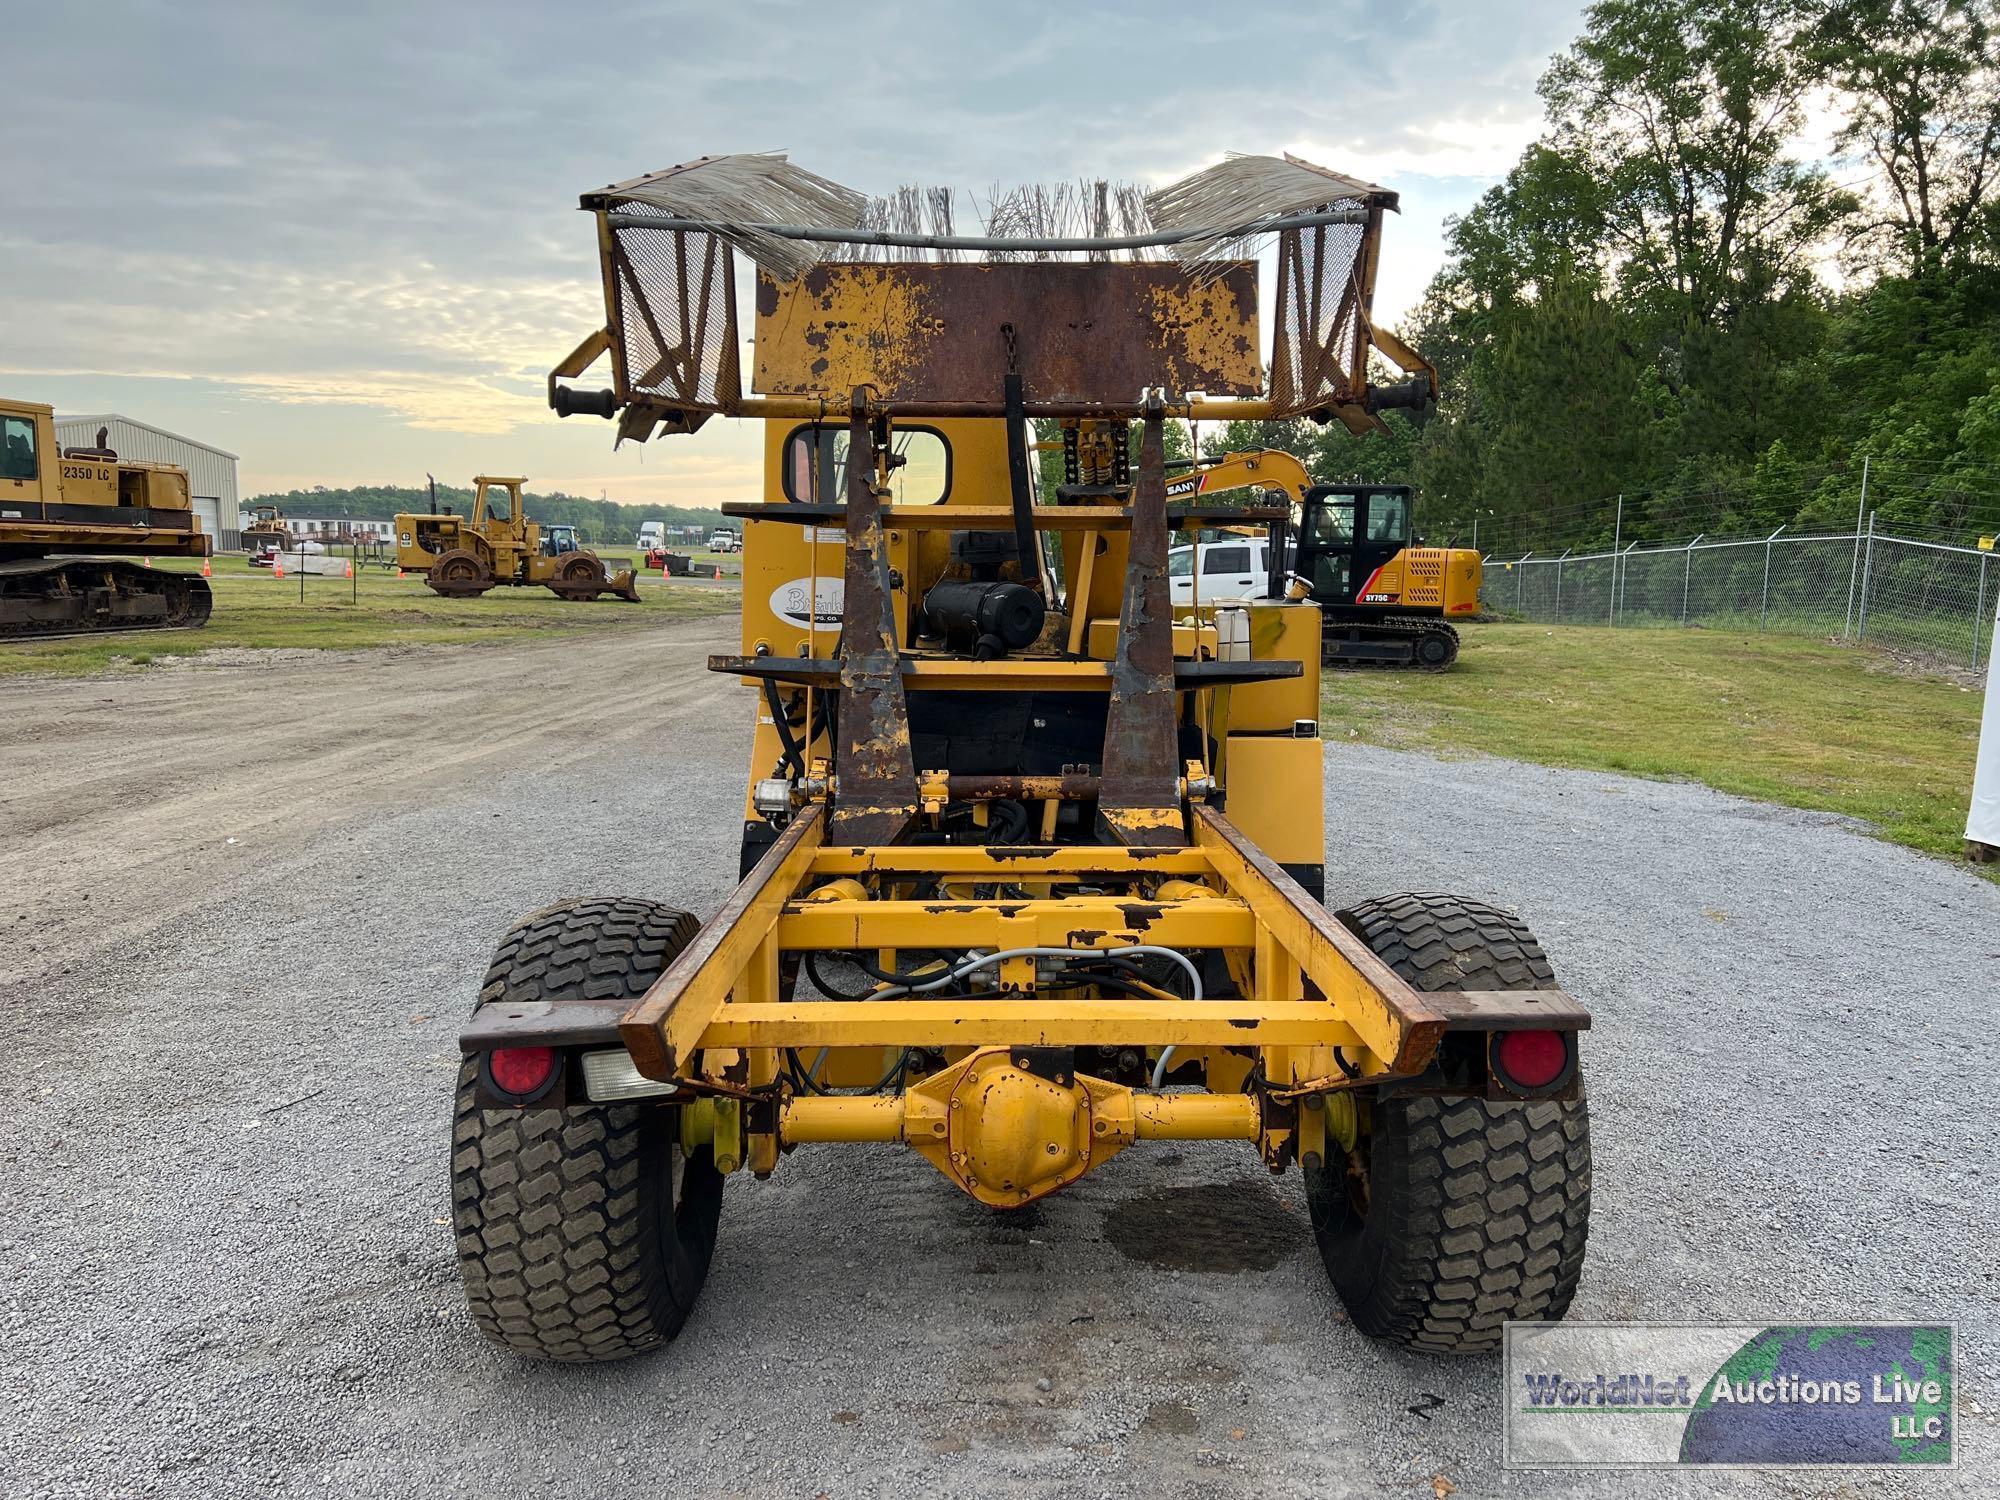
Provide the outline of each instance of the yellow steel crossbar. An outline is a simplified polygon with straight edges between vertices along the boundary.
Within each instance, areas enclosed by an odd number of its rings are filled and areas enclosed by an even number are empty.
[[[1061,997],[984,1000],[899,999],[847,1002],[734,1003],[720,1008],[699,1039],[702,1048],[1041,1046],[1170,1045],[1183,1047],[1356,1045],[1358,1038],[1329,1004],[1321,1001],[1272,1002],[1235,999],[1188,1001]]]
[[[1248,947],[1254,942],[1255,920],[1243,900],[1220,897],[1166,903],[1111,897],[975,902],[891,900],[831,900],[787,905],[778,921],[777,938],[783,950],[849,950],[1047,946],[1083,950],[1146,943],[1181,949]],[[1034,864],[1024,864],[1012,878],[1025,881],[1039,878]]]
[[[1403,981],[1211,807],[1195,807],[1196,849],[1020,848],[1003,860],[991,847],[825,847],[823,805],[804,808],[721,911],[620,1021],[620,1033],[642,1074],[666,1081],[685,1071],[698,1049],[763,1051],[790,1046],[844,1047],[1139,1044],[1182,1047],[1343,1048],[1370,1072],[1416,1073],[1428,1064],[1451,1015]],[[1258,979],[1248,997],[1198,1002],[1120,997],[784,1003],[778,994],[781,952],[1052,947],[1083,953],[1134,944],[1247,951]],[[1110,895],[987,901],[835,899],[800,901],[797,892],[815,877],[922,873],[965,880],[1032,882],[1099,874],[1212,875],[1229,891],[1168,900]],[[1321,998],[1298,999],[1301,969]]]
[[[936,529],[952,530],[1009,529],[1013,524],[1013,510],[1008,506],[935,505],[892,505],[884,507],[884,525],[913,530]],[[1123,530],[1130,524],[1130,512],[1126,507],[1115,505],[1032,506],[1033,525],[1037,531]]]
[[[904,677],[914,685],[935,690],[976,690],[997,692],[1070,691],[1107,691],[1110,681],[1110,664],[1098,661],[1072,661],[1010,657],[993,661],[971,662],[931,659],[911,660]]]
[[[775,987],[776,953],[767,943],[781,908],[809,869],[823,834],[825,808],[813,803],[801,811],[714,918],[620,1020],[620,1035],[644,1076],[668,1082],[688,1063],[710,1022],[762,949],[759,988]]]
[[[1195,809],[1194,829],[1198,845],[1208,853],[1233,894],[1243,898],[1270,939],[1285,950],[1393,1074],[1415,1074],[1430,1064],[1449,1018],[1336,921],[1273,861],[1257,849],[1216,809],[1202,804]]]
[[[812,871],[817,875],[903,874],[978,877],[987,880],[1012,880],[1017,874],[1042,880],[1080,875],[1155,875],[1196,876],[1208,874],[1213,866],[1205,853],[1195,849],[1143,849],[1118,846],[1026,845],[945,845],[934,844],[863,848],[823,845],[814,856]]]

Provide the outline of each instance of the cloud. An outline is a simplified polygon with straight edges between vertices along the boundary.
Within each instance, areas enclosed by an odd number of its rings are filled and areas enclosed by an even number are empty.
[[[136,375],[224,391],[247,476],[297,472],[258,432],[290,432],[307,409],[328,437],[328,483],[358,477],[369,456],[429,434],[525,443],[574,468],[548,481],[575,488],[616,475],[651,486],[669,466],[692,488],[754,481],[754,446],[741,436],[713,439],[732,454],[727,482],[700,464],[710,434],[610,456],[608,428],[589,429],[603,459],[578,466],[579,441],[548,436],[542,376],[603,315],[589,224],[574,208],[579,191],[707,151],[788,148],[805,165],[872,192],[922,180],[972,187],[1091,174],[1159,183],[1232,149],[1291,149],[1405,191],[1405,215],[1391,230],[1384,298],[1422,285],[1439,254],[1435,223],[1509,165],[1540,119],[1532,80],[1576,26],[1578,4],[1544,0],[1511,8],[1505,27],[1473,0],[1306,10],[1292,5],[1050,4],[946,6],[902,0],[831,13],[795,0],[748,6],[619,3],[590,7],[351,0],[337,8],[106,0],[102,5],[33,7],[8,22],[9,212],[0,227],[0,366],[21,393],[66,372],[65,390]]]

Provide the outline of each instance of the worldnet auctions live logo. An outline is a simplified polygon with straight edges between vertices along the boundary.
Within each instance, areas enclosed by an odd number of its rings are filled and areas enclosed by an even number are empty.
[[[1505,1464],[1517,1468],[1707,1465],[1740,1467],[1954,1465],[1954,1327],[1940,1324],[1807,1325],[1508,1324],[1504,1346]]]

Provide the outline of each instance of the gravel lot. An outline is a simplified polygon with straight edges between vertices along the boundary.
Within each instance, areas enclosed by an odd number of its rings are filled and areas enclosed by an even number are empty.
[[[1839,1475],[1551,1476],[1500,1472],[1496,1367],[1377,1348],[1343,1323],[1310,1246],[1297,1175],[1273,1179],[1239,1146],[1135,1150],[1021,1220],[990,1216],[909,1154],[868,1146],[800,1151],[768,1182],[732,1181],[714,1273],[690,1331],[665,1355],[598,1370],[530,1367],[485,1347],[461,1307],[447,1222],[446,1141],[455,1034],[494,939],[516,914],[567,896],[623,892],[713,911],[732,882],[749,700],[697,667],[734,629],[726,620],[592,643],[184,666],[87,681],[0,683],[0,965],[15,1104],[0,1127],[0,1305],[10,1348],[0,1372],[0,1488],[15,1496],[889,1495],[901,1493],[1379,1495],[1504,1495],[1988,1493],[1999,1468],[1998,1392],[1992,1013],[2000,987],[2000,887],[1868,838],[1841,820],[1750,805],[1693,787],[1351,748],[1330,730],[1330,895],[1452,887],[1518,908],[1598,1019],[1586,1049],[1596,1123],[1595,1237],[1575,1313],[1587,1318],[1955,1318],[1971,1346],[1959,1472],[1924,1484]]]

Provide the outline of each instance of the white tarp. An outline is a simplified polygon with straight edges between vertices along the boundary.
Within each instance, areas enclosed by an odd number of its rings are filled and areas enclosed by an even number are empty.
[[[1996,670],[1989,654],[1987,680],[1981,733],[1975,764],[1974,780],[1965,838],[2000,848],[2000,670]],[[2000,621],[2000,609],[1996,609],[1996,621]]]

